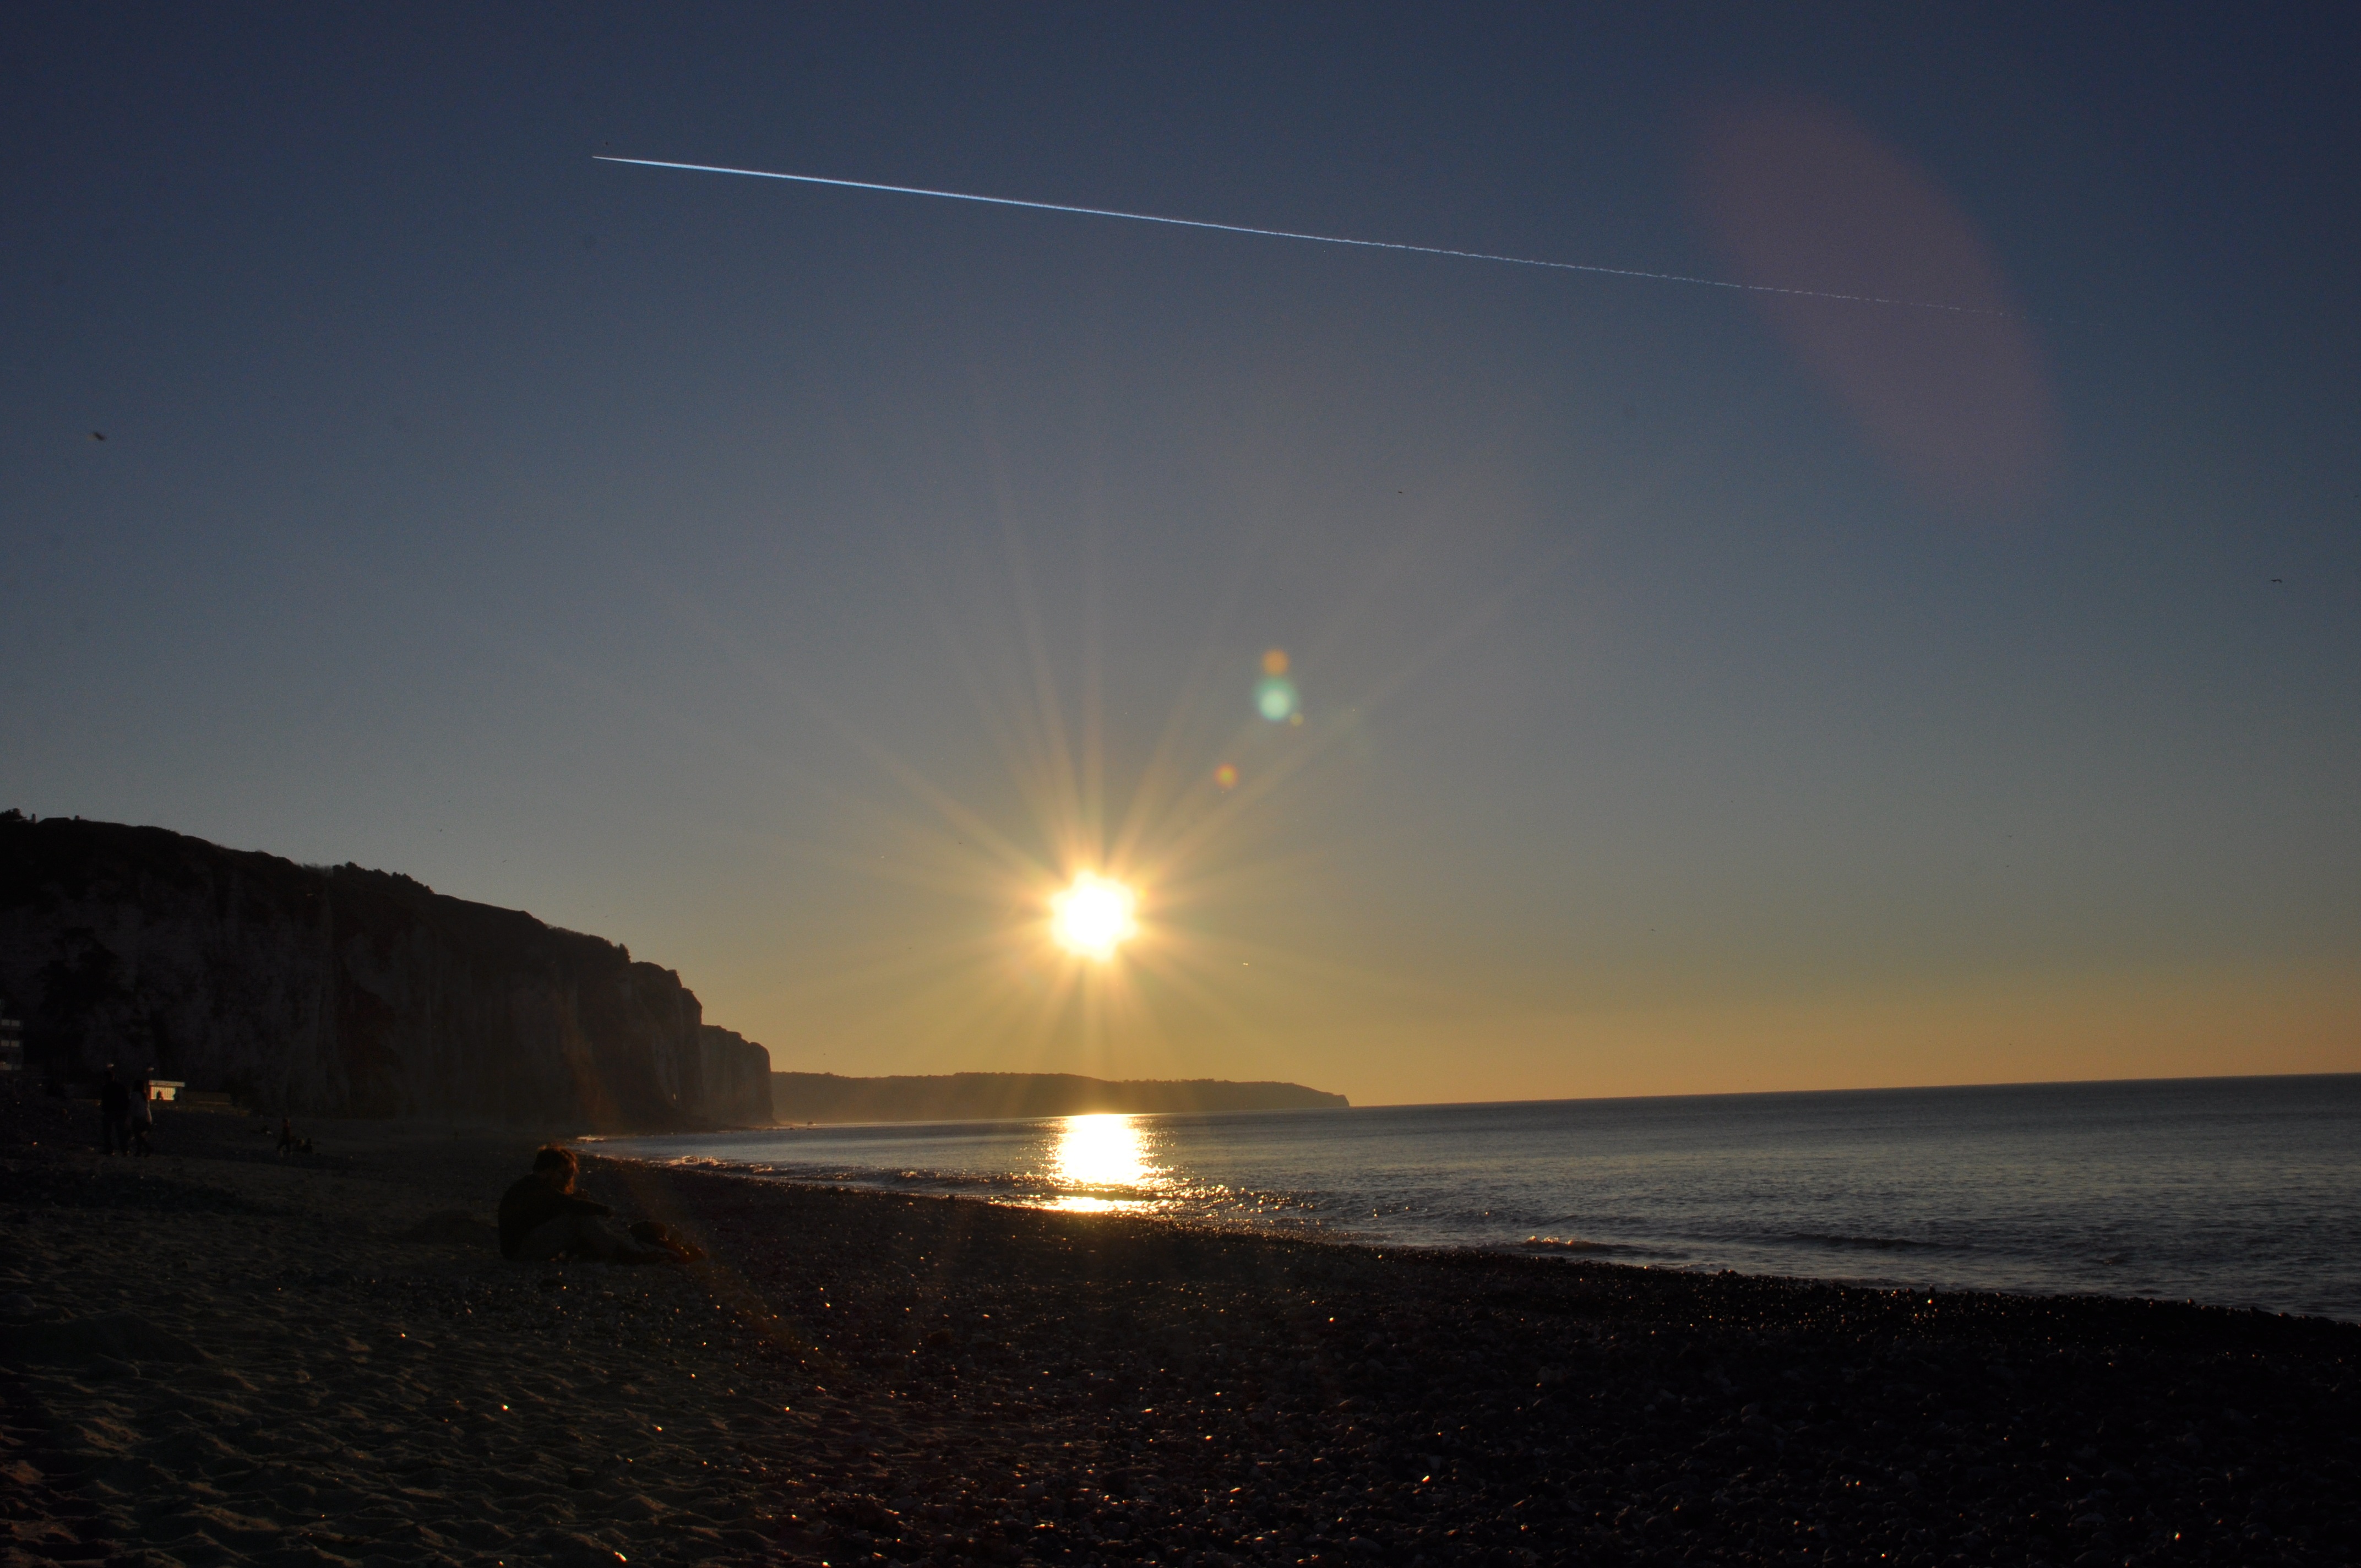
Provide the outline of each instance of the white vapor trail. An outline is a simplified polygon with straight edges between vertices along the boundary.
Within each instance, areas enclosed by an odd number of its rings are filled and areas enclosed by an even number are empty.
[[[599,161],[658,169],[715,173],[1155,224],[1249,236],[1454,258],[1613,277],[1686,284],[1744,292],[1755,292],[1971,315],[2010,317],[2014,313],[1993,308],[1743,282],[1638,269],[1564,262],[1404,243],[1320,235],[1145,214],[793,173],[595,155]]]

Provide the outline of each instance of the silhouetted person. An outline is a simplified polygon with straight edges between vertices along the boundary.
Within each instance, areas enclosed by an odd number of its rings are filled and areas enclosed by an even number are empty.
[[[500,1249],[506,1258],[543,1262],[564,1256],[586,1257],[608,1262],[632,1263],[665,1261],[675,1255],[664,1247],[642,1244],[609,1221],[609,1208],[574,1194],[578,1162],[570,1149],[552,1145],[536,1153],[532,1173],[512,1184],[502,1196],[498,1212]]]
[[[143,1157],[152,1155],[152,1135],[154,1121],[152,1103],[153,1086],[150,1079],[144,1076],[137,1083],[130,1097],[128,1107],[128,1124],[131,1141],[131,1152]]]
[[[130,1152],[130,1096],[126,1087],[116,1080],[112,1065],[105,1069],[101,1094],[104,1151],[109,1155]]]

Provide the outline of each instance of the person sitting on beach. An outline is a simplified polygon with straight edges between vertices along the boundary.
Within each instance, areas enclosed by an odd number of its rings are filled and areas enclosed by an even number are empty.
[[[642,1244],[609,1221],[609,1208],[573,1193],[578,1168],[575,1153],[562,1146],[549,1146],[536,1153],[532,1173],[512,1184],[503,1195],[498,1212],[500,1244],[504,1258],[542,1262],[569,1255],[619,1263],[648,1263],[670,1260],[677,1255],[664,1246]]]

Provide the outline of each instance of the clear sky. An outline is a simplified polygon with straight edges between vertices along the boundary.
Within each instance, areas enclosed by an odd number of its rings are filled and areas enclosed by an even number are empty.
[[[314,862],[357,861],[628,943],[792,1069],[1291,1078],[1373,1102],[2361,1069],[2361,100],[2348,80],[2361,29],[2347,7],[1651,7],[1635,18],[1544,7],[21,6],[0,17],[0,806],[162,826]],[[767,169],[1974,308],[1984,314],[1846,303],[618,166],[597,153]],[[1083,868],[1135,881],[1142,932],[1102,967],[1045,940],[1046,898]],[[1302,722],[1262,719],[1254,692],[1268,651],[1286,652]]]

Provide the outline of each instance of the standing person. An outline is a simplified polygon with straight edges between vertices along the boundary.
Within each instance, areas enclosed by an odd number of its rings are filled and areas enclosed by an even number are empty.
[[[110,1155],[119,1152],[127,1155],[130,1151],[129,1120],[130,1116],[130,1097],[126,1086],[116,1080],[114,1067],[110,1064],[105,1069],[101,1096],[104,1151]]]
[[[152,1108],[152,1079],[143,1074],[133,1090],[128,1109],[128,1124],[131,1140],[131,1152],[142,1157],[153,1155],[151,1139],[154,1119]]]

